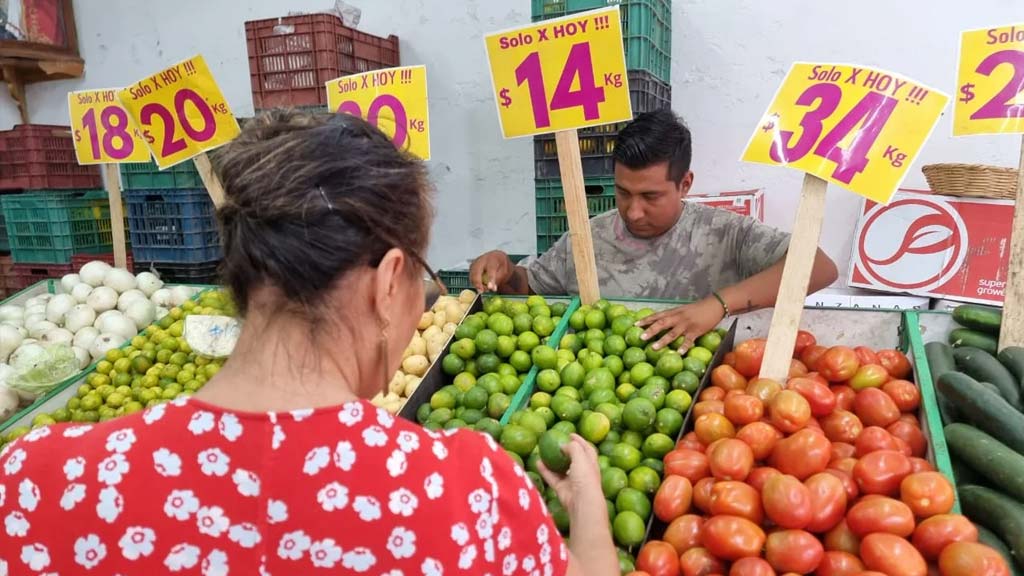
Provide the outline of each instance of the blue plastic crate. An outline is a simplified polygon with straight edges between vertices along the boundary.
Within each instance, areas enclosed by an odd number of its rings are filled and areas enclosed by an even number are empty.
[[[192,189],[138,190],[125,190],[125,196],[133,255],[136,262],[201,263],[218,260],[222,257],[214,207],[205,189]]]

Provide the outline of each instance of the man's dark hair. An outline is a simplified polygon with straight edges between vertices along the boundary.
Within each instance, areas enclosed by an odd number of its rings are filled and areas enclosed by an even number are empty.
[[[616,163],[620,163],[630,169],[642,169],[667,161],[669,165],[667,178],[678,184],[690,169],[692,154],[691,134],[685,123],[668,108],[638,115],[620,131],[616,139],[613,156]]]

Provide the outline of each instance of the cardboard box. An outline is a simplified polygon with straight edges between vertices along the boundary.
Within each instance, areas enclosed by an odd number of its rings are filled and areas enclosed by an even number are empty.
[[[890,292],[899,292],[968,302],[1001,305],[1007,276],[1013,209],[1013,201],[939,196],[920,191],[900,190],[887,207],[865,200],[856,229],[848,285]]]
[[[752,217],[764,223],[764,195],[761,189],[727,192],[715,194],[691,194],[686,197],[687,201],[698,203],[733,212],[742,215]]]
[[[880,310],[927,310],[929,306],[929,298],[925,297],[901,295],[893,295],[865,290],[836,288],[827,288],[816,293],[807,296],[805,302],[806,307],[827,308],[873,309]]]

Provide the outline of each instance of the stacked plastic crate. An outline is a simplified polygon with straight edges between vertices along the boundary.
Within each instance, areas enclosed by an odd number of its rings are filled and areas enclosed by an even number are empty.
[[[0,132],[0,203],[3,215],[3,232],[0,236],[0,251],[10,254],[0,257],[0,292],[6,295],[42,279],[59,277],[72,271],[72,256],[79,254],[99,254],[113,252],[108,200],[98,168],[94,166],[79,166],[76,160],[69,126],[37,125],[19,125],[10,130]]]
[[[671,107],[670,67],[671,63],[671,0],[532,0],[532,15],[534,22],[617,4],[620,8],[623,37],[632,107],[635,114]],[[552,246],[568,229],[554,134],[534,137],[537,250],[541,254]],[[611,124],[579,130],[580,149],[589,211],[594,216],[615,207],[613,148],[616,137],[623,124]]]

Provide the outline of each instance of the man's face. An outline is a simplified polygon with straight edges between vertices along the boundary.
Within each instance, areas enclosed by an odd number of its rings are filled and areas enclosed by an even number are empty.
[[[664,234],[677,222],[682,210],[682,200],[688,193],[693,181],[693,173],[688,171],[679,184],[669,179],[668,162],[663,162],[635,171],[616,162],[615,170],[616,202],[620,215],[633,235],[640,238],[653,238]]]

